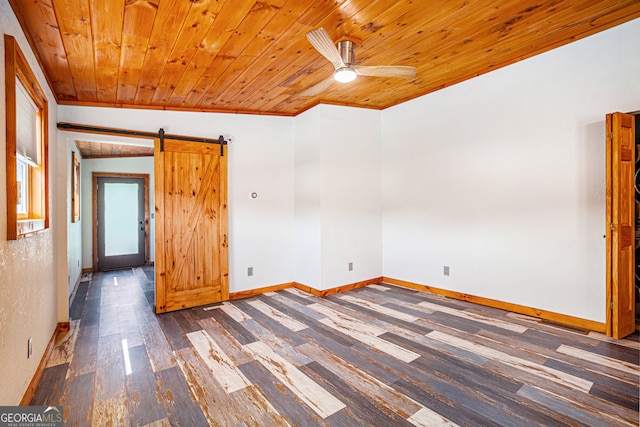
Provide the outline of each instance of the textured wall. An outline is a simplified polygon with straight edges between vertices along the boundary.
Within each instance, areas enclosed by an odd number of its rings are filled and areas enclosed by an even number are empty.
[[[0,405],[18,405],[38,365],[57,324],[59,306],[65,307],[66,292],[60,299],[57,289],[56,246],[60,240],[56,232],[57,221],[65,219],[51,214],[50,229],[34,236],[16,241],[6,241],[6,176],[3,171],[0,175],[0,359]],[[50,166],[50,205],[55,206],[58,194],[55,139],[56,105],[53,97],[14,15],[7,1],[1,0],[0,5],[0,27],[4,33],[15,37],[49,100],[50,146],[49,152]],[[5,171],[6,149],[5,86],[0,83],[0,166],[0,170]],[[33,336],[33,356],[27,360],[27,339]],[[0,82],[4,82],[4,59],[0,71]],[[0,58],[4,58],[4,46],[2,41],[0,48]],[[65,265],[66,261],[63,248],[61,254]],[[66,287],[66,279],[61,287]]]

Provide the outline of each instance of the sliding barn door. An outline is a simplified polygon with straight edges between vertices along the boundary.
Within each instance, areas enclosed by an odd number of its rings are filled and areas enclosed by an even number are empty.
[[[634,301],[634,257],[635,251],[634,227],[635,207],[634,186],[635,161],[634,116],[620,113],[607,114],[607,221],[608,225],[607,240],[607,299],[609,306],[607,310],[607,334],[616,338],[622,338],[634,332],[635,328]]]
[[[156,312],[161,313],[221,301],[228,299],[227,213],[227,157],[221,154],[220,145],[166,139],[162,142],[156,138],[155,145],[155,213],[156,239]]]

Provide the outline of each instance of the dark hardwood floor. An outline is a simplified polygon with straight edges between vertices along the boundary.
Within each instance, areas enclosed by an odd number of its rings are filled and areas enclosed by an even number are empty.
[[[59,340],[31,405],[64,405],[65,425],[240,426],[394,426],[411,425],[524,426],[531,425],[638,426],[639,415],[639,334],[617,343],[600,334],[580,332],[545,323],[537,319],[383,284],[321,298],[296,290],[286,290],[203,308],[192,309],[155,316],[152,311],[153,272],[149,268],[94,274],[91,279],[80,283],[70,310],[71,331]]]

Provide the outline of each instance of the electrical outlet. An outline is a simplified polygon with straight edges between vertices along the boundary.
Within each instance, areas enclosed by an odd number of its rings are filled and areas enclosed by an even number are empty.
[[[353,262],[349,262],[348,265],[348,271],[353,271]]]
[[[449,276],[450,274],[450,267],[448,266],[444,266],[444,274],[445,276]]]
[[[248,267],[247,271],[247,275],[249,276],[253,276],[253,267]]]
[[[32,337],[29,337],[28,342],[28,358],[30,358],[32,354],[33,348],[33,342]]]

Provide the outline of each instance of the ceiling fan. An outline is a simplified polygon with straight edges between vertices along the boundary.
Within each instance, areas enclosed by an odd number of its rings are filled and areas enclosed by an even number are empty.
[[[365,66],[356,64],[355,50],[355,46],[353,42],[349,40],[343,40],[335,44],[324,28],[319,28],[309,32],[306,36],[308,40],[315,49],[333,64],[335,70],[332,78],[325,80],[303,92],[301,96],[312,96],[322,91],[335,81],[346,83],[353,81],[357,75],[380,77],[389,77],[412,78],[416,78],[416,68],[411,66]]]

